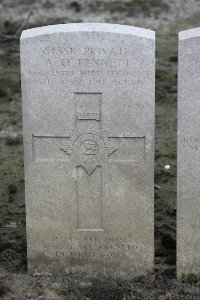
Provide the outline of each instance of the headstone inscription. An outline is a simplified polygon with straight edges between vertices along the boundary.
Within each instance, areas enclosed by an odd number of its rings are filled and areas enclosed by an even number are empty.
[[[42,27],[23,31],[21,39],[21,61],[23,113],[27,220],[28,265],[31,272],[35,270],[57,272],[71,266],[81,266],[90,265],[96,270],[110,269],[123,270],[132,270],[139,274],[152,268],[154,256],[153,190],[154,160],[154,88],[155,66],[155,37],[153,31],[129,26],[106,24],[69,24]]]
[[[179,55],[178,106],[178,154],[177,191],[178,195],[177,200],[177,269],[179,277],[184,273],[200,273],[200,253],[199,249],[200,243],[200,205],[199,201],[200,187],[200,101],[200,50],[200,28],[179,32]]]

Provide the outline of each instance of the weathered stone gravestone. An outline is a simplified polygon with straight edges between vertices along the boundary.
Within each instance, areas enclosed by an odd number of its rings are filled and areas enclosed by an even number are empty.
[[[126,26],[103,24],[70,24],[37,28],[24,31],[21,38],[21,59],[24,135],[26,195],[28,254],[29,270],[50,271],[56,272],[71,266],[92,266],[94,270],[113,269],[134,271],[139,274],[153,267],[154,251],[153,193],[154,157],[154,81],[155,57],[154,31]]]
[[[183,273],[200,273],[200,253],[199,249],[200,245],[200,28],[184,31],[179,33],[179,86],[178,109],[178,186],[177,193],[178,191],[177,209],[178,213],[177,218],[177,269],[179,276]]]

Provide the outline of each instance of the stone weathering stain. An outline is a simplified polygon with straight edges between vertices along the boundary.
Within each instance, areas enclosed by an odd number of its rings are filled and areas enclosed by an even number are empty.
[[[200,81],[200,28],[179,32],[179,76],[178,115],[178,170],[177,179],[178,183],[177,188],[177,238],[177,271],[179,276],[184,273],[195,273],[199,274],[200,268],[200,253],[199,249],[200,241],[200,211],[199,207],[200,181],[200,125],[200,107],[199,103]]]
[[[153,218],[154,114],[155,41],[154,31],[126,26],[107,24],[67,24],[32,29],[24,31],[21,38],[21,64],[23,107],[25,167],[27,223],[28,260],[29,270],[59,272],[67,267],[90,265],[96,270],[111,269],[135,271],[138,275],[153,267],[154,233]]]

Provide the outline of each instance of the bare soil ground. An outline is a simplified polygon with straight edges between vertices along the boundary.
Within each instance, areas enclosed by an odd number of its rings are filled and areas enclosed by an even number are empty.
[[[180,281],[175,280],[176,214],[176,122],[177,88],[177,31],[199,26],[200,0],[94,0],[56,0],[40,0],[36,1],[28,0],[0,0],[0,7],[0,299],[11,299],[69,299],[108,300],[155,299],[200,299],[200,279],[191,274],[189,276],[183,275]],[[107,274],[95,274],[89,269],[82,270],[78,269],[69,270],[69,275],[64,278],[60,277],[33,277],[26,274],[26,241],[23,162],[22,131],[20,81],[19,48],[19,37],[22,29],[52,24],[71,22],[99,22],[116,23],[150,28],[157,31],[156,96],[155,192],[155,244],[156,266],[150,275],[137,278],[132,274],[120,274],[116,279]],[[164,165],[170,165],[170,169],[166,170]]]

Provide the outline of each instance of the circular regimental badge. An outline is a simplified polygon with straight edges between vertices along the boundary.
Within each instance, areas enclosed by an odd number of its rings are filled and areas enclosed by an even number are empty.
[[[78,136],[74,142],[73,146],[73,150],[74,154],[79,161],[81,162],[94,164],[101,160],[105,153],[106,147],[101,137],[96,134],[90,133],[86,133],[79,136]]]

